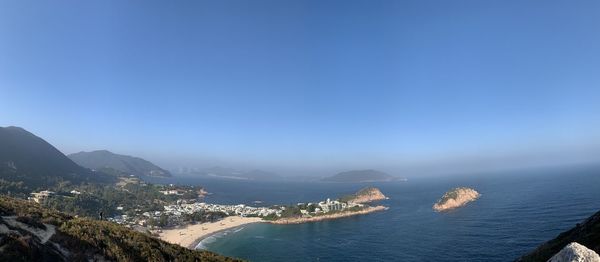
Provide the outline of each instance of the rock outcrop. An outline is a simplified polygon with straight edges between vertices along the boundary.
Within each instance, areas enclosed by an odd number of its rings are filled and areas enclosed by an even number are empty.
[[[465,205],[470,202],[474,201],[480,197],[479,193],[473,189],[465,187],[460,187],[451,190],[445,193],[443,197],[436,203],[433,205],[433,209],[438,212],[445,211],[461,207]]]
[[[565,247],[551,258],[547,261],[552,262],[600,262],[600,256],[594,251],[587,248],[586,247],[575,242],[572,242]]]
[[[378,188],[372,187],[367,187],[360,190],[356,193],[352,195],[346,196],[339,200],[346,202],[356,204],[360,204],[387,199],[387,198]]]

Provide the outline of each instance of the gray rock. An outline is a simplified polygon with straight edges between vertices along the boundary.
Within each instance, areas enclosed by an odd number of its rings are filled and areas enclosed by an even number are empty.
[[[572,242],[563,248],[563,249],[547,261],[552,262],[600,262],[600,257],[595,251],[591,250],[586,247],[575,242]]]

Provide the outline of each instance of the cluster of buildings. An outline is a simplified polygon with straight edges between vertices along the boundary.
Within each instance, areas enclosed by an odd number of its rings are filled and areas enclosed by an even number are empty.
[[[300,213],[305,216],[318,215],[336,211],[343,211],[355,207],[362,207],[365,205],[353,203],[349,203],[337,200],[332,200],[328,198],[324,201],[321,201],[317,203],[307,203],[309,204],[299,203],[297,204],[300,209]]]
[[[183,195],[184,193],[184,191],[183,190],[173,189],[169,189],[171,190],[167,190],[159,191],[159,192],[165,195]]]
[[[222,212],[230,215],[263,217],[271,215],[281,215],[281,210],[264,207],[257,207],[247,206],[242,204],[234,205],[225,205],[202,203],[191,203],[189,204],[183,203],[181,204],[164,206],[164,212],[170,215],[179,216],[183,214],[192,214],[199,211],[214,212]]]
[[[327,213],[331,211],[340,211],[345,209],[348,208],[348,204],[346,202],[342,202],[335,200],[331,201],[328,197],[326,201],[322,201],[317,204],[319,208],[323,213]]]
[[[28,199],[37,203],[42,203],[46,201],[49,198],[55,195],[55,192],[47,190],[45,190],[43,191],[30,193],[31,196]]]
[[[176,224],[182,221],[181,216],[193,214],[200,211],[209,212],[222,212],[230,216],[257,217],[263,217],[272,215],[281,216],[282,210],[264,207],[254,207],[241,204],[237,205],[225,205],[202,203],[186,203],[183,201],[178,201],[177,204],[168,205],[164,206],[164,211],[158,211],[144,212],[136,216],[120,215],[107,219],[110,221],[133,228],[150,226],[148,222],[151,220],[157,221],[164,217],[168,220],[167,224]]]

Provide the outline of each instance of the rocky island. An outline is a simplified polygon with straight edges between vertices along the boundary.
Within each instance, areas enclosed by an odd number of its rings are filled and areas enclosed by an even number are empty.
[[[480,194],[475,190],[470,188],[464,187],[458,187],[460,188],[455,188],[445,193],[441,199],[433,205],[433,210],[440,212],[449,210],[463,206],[470,202],[474,201],[480,197]]]

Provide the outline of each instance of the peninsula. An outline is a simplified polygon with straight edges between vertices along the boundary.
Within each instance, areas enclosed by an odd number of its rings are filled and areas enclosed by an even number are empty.
[[[315,216],[311,216],[291,217],[283,218],[271,221],[271,223],[276,224],[297,224],[327,220],[336,219],[340,218],[366,214],[379,211],[387,210],[388,208],[384,206],[379,205],[377,206],[368,206],[360,209],[343,211],[338,212],[334,212],[330,214],[324,214]]]
[[[360,190],[356,193],[351,195],[345,196],[333,201],[329,199],[316,203],[307,203],[309,204],[300,203],[296,206],[285,207],[282,216],[272,218],[271,223],[278,224],[295,224],[320,221],[340,218],[371,213],[388,209],[387,207],[379,205],[377,206],[372,206],[365,204],[375,201],[387,199],[379,189],[372,187],[368,187]]]
[[[433,205],[433,210],[440,212],[449,210],[464,206],[468,203],[474,201],[480,197],[480,194],[475,190],[470,188],[464,187],[458,187],[460,188],[455,188],[445,193],[441,199]]]

